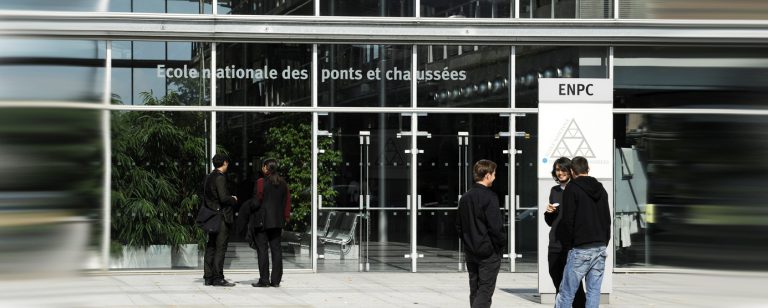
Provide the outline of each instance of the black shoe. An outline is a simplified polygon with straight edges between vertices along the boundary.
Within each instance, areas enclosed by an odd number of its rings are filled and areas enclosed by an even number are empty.
[[[273,287],[278,288],[280,287],[280,283],[271,283],[270,286]]]
[[[211,286],[213,284],[213,280],[211,279],[204,279],[204,286]]]
[[[269,284],[263,282],[259,282],[257,283],[252,283],[251,285],[254,287],[260,287],[264,288],[269,287]]]
[[[214,286],[231,287],[235,286],[235,284],[227,281],[224,279],[218,279],[220,280],[213,281],[212,284]]]

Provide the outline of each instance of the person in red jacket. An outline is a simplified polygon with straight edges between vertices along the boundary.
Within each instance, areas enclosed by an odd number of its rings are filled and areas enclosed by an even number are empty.
[[[254,238],[258,259],[260,279],[251,285],[255,287],[279,287],[283,272],[283,266],[281,246],[282,229],[290,219],[291,207],[290,191],[286,182],[280,175],[278,171],[278,162],[274,159],[268,159],[263,162],[261,171],[265,176],[257,180],[254,196],[258,215],[263,221],[258,222],[258,226],[255,231]],[[272,263],[272,274],[270,278],[268,255],[271,251]]]

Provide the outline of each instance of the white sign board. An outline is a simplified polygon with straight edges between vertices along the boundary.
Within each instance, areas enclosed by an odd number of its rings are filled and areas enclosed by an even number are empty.
[[[612,161],[613,153],[612,126],[613,88],[610,79],[539,79],[539,121],[538,142],[539,165],[537,174],[539,178],[551,178],[552,161],[564,156],[570,158],[582,156],[588,159],[590,167],[590,176],[598,178],[612,178]]]
[[[549,274],[548,261],[549,227],[544,220],[544,213],[548,204],[550,188],[557,184],[552,177],[552,162],[561,157],[573,158],[579,156],[587,158],[590,168],[589,175],[602,182],[612,201],[613,189],[613,86],[611,79],[557,78],[555,79],[539,79],[538,146],[538,167],[537,174],[539,187],[538,237],[539,292],[542,297],[542,303],[553,301],[556,290]],[[613,250],[611,241],[608,247],[609,254],[601,289],[605,296],[612,291]]]

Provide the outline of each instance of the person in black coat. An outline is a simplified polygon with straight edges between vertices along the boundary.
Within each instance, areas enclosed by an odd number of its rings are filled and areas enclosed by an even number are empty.
[[[258,259],[260,279],[251,285],[255,287],[279,287],[282,278],[283,270],[281,243],[282,229],[290,219],[291,207],[290,191],[286,182],[278,172],[278,162],[273,159],[266,159],[261,167],[264,178],[258,179],[254,191],[255,206],[256,210],[252,218],[251,225],[254,229],[254,240]],[[270,278],[268,253],[272,258],[272,274]]]
[[[221,213],[222,217],[218,232],[212,232],[208,234],[208,238],[205,249],[204,262],[204,285],[223,286],[231,287],[236,284],[228,282],[224,279],[223,268],[224,259],[227,248],[229,237],[229,232],[232,226],[234,219],[234,213],[233,208],[237,202],[237,198],[229,193],[226,184],[226,179],[224,175],[227,172],[230,159],[226,155],[220,154],[216,154],[212,159],[212,163],[215,168],[206,178],[204,186],[204,205]]]
[[[607,256],[607,245],[610,239],[611,229],[611,215],[607,192],[601,183],[593,177],[589,176],[589,166],[586,158],[578,156],[573,158],[571,165],[572,179],[563,193],[563,203],[560,209],[562,217],[557,230],[557,237],[563,246],[570,249],[556,301],[556,308],[562,308],[571,307],[577,291],[577,285],[583,278],[586,289],[586,307],[598,307],[600,300],[600,290],[605,269],[605,263]]]
[[[553,168],[551,173],[553,178],[559,185],[552,186],[549,197],[549,203],[544,214],[545,221],[551,228],[549,234],[548,261],[549,267],[549,273],[555,287],[558,292],[562,279],[567,259],[568,251],[563,249],[561,243],[556,237],[557,228],[561,219],[559,206],[562,202],[563,191],[568,183],[571,179],[571,160],[565,157],[561,157],[553,163]],[[581,308],[585,306],[586,299],[582,284],[580,281],[572,307]]]
[[[500,265],[502,250],[506,245],[507,239],[503,229],[503,218],[499,207],[498,196],[490,188],[495,178],[496,163],[488,160],[480,160],[473,166],[473,174],[475,182],[471,189],[461,196],[459,203],[456,228],[463,244],[466,257],[466,264],[469,275],[470,293],[470,303],[472,308],[490,308]]]

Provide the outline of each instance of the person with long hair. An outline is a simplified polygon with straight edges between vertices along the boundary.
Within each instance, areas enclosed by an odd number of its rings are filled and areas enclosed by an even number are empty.
[[[557,184],[551,188],[549,199],[549,203],[544,214],[545,221],[551,228],[549,234],[548,259],[549,273],[555,287],[558,292],[562,280],[567,258],[568,250],[563,248],[561,243],[556,237],[556,231],[561,219],[559,206],[562,202],[563,191],[571,180],[571,160],[565,157],[561,157],[554,161],[551,174]],[[576,292],[572,307],[577,308],[585,307],[586,297],[581,282]]]
[[[278,171],[278,162],[274,159],[267,159],[263,162],[261,170],[264,177],[257,180],[253,195],[256,199],[259,219],[264,219],[253,225],[258,225],[254,231],[254,238],[257,254],[260,278],[256,283],[251,284],[255,287],[279,287],[282,278],[283,270],[281,243],[282,229],[290,219],[291,207],[290,191],[286,182],[280,175]],[[272,271],[270,275],[268,254],[271,254],[272,264]]]

